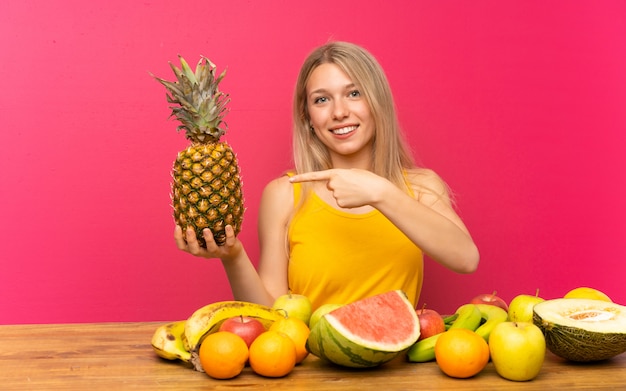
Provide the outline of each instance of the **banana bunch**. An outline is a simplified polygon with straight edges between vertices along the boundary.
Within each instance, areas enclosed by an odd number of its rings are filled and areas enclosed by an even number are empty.
[[[464,304],[457,309],[454,315],[444,318],[446,325],[446,330],[462,328],[472,330],[482,337],[488,342],[489,336],[494,327],[498,324],[507,320],[508,316],[507,312],[500,308],[492,305],[484,304]],[[407,358],[409,362],[427,362],[435,359],[435,345],[441,333],[416,342],[407,352]]]
[[[260,304],[240,301],[223,301],[209,304],[197,310],[186,320],[169,323],[158,327],[153,336],[152,341],[153,348],[159,357],[171,360],[179,360],[190,363],[199,371],[203,371],[199,361],[198,353],[201,343],[207,335],[217,331],[223,322],[227,319],[240,316],[257,318],[267,328],[276,320],[285,317],[281,312]]]

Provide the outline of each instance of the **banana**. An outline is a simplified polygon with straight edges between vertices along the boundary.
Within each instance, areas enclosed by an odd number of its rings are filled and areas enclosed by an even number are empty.
[[[448,315],[444,316],[443,319],[445,324],[452,324],[458,317],[458,313],[454,313],[456,314]]]
[[[456,314],[448,315],[444,316],[444,321],[445,329],[448,330],[452,324],[458,317],[458,313],[454,313]]]
[[[197,310],[186,320],[185,325],[184,333],[186,344],[186,350],[191,353],[191,360],[197,370],[201,371],[201,366],[199,365],[198,354],[200,345],[205,337],[209,334],[217,331],[222,323],[227,319],[240,316],[257,318],[267,328],[276,320],[286,317],[283,313],[267,306],[254,303],[239,301],[223,301],[207,305]]]
[[[158,327],[154,333],[151,342],[153,349],[158,356],[168,360],[180,360],[184,362],[190,362],[191,358],[191,353],[187,351],[185,347],[184,336],[185,325],[186,321],[183,320],[164,324]]]
[[[482,319],[482,313],[475,304],[466,304],[459,307],[453,315],[447,316],[443,319],[446,326],[446,330],[462,328],[473,330],[478,328]],[[435,359],[435,345],[439,336],[444,333],[440,333],[416,342],[407,352],[407,358],[409,362],[427,362]]]
[[[477,329],[481,323],[482,317],[482,313],[475,304],[468,304],[461,305],[454,314],[458,314],[458,316],[450,326],[449,329],[454,329],[461,328],[468,329],[473,331]]]
[[[431,361],[435,359],[435,352],[434,348],[437,340],[442,333],[439,333],[418,341],[407,351],[407,358],[409,362],[414,362],[418,363],[427,362]]]
[[[503,309],[499,307],[493,305],[485,304],[475,304],[481,313],[481,316],[484,321],[475,331],[478,334],[487,342],[489,341],[489,335],[496,325],[505,321],[508,319],[508,313]]]

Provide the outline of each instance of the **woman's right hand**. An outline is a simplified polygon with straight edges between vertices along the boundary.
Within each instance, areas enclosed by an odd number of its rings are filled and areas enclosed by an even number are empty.
[[[225,226],[226,240],[222,246],[217,245],[213,237],[212,232],[208,229],[203,229],[203,236],[206,242],[206,248],[199,245],[194,229],[189,226],[184,233],[182,227],[176,225],[174,235],[177,247],[181,250],[196,256],[210,259],[217,258],[227,261],[236,257],[242,251],[243,247],[241,243],[235,236],[233,227],[229,225]]]

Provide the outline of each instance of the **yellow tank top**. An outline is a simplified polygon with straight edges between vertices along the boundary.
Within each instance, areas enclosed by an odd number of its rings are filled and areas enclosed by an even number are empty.
[[[404,291],[413,305],[417,305],[423,281],[423,252],[381,213],[377,209],[363,214],[352,214],[334,208],[312,193],[294,216],[289,227],[288,237],[290,248],[290,257],[288,269],[288,277],[289,287],[292,292],[306,295],[311,301],[314,309],[325,303],[343,304],[380,293],[400,289]],[[294,184],[295,203],[298,204],[301,190],[300,184]]]

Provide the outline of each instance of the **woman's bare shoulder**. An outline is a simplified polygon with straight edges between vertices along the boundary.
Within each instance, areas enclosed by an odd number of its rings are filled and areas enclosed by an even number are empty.
[[[273,192],[276,191],[282,192],[285,191],[292,191],[292,185],[287,174],[284,174],[269,181],[265,187],[265,189]]]
[[[437,198],[442,197],[446,199],[449,197],[449,188],[445,182],[436,172],[431,169],[425,168],[416,168],[407,170],[407,179],[416,193],[418,197],[425,195],[435,196]]]
[[[289,203],[293,204],[293,186],[291,182],[289,182],[289,177],[285,174],[273,179],[269,182],[268,182],[263,191],[263,200],[272,204],[283,205],[289,205]]]
[[[259,224],[269,231],[275,232],[275,225],[284,226],[288,222],[292,212],[294,203],[294,195],[293,188],[288,176],[283,175],[268,182],[263,191],[259,211]]]
[[[423,185],[431,187],[427,185],[438,185],[440,186],[444,183],[441,177],[432,169],[424,168],[417,167],[406,171],[407,178],[410,183],[417,185]]]

